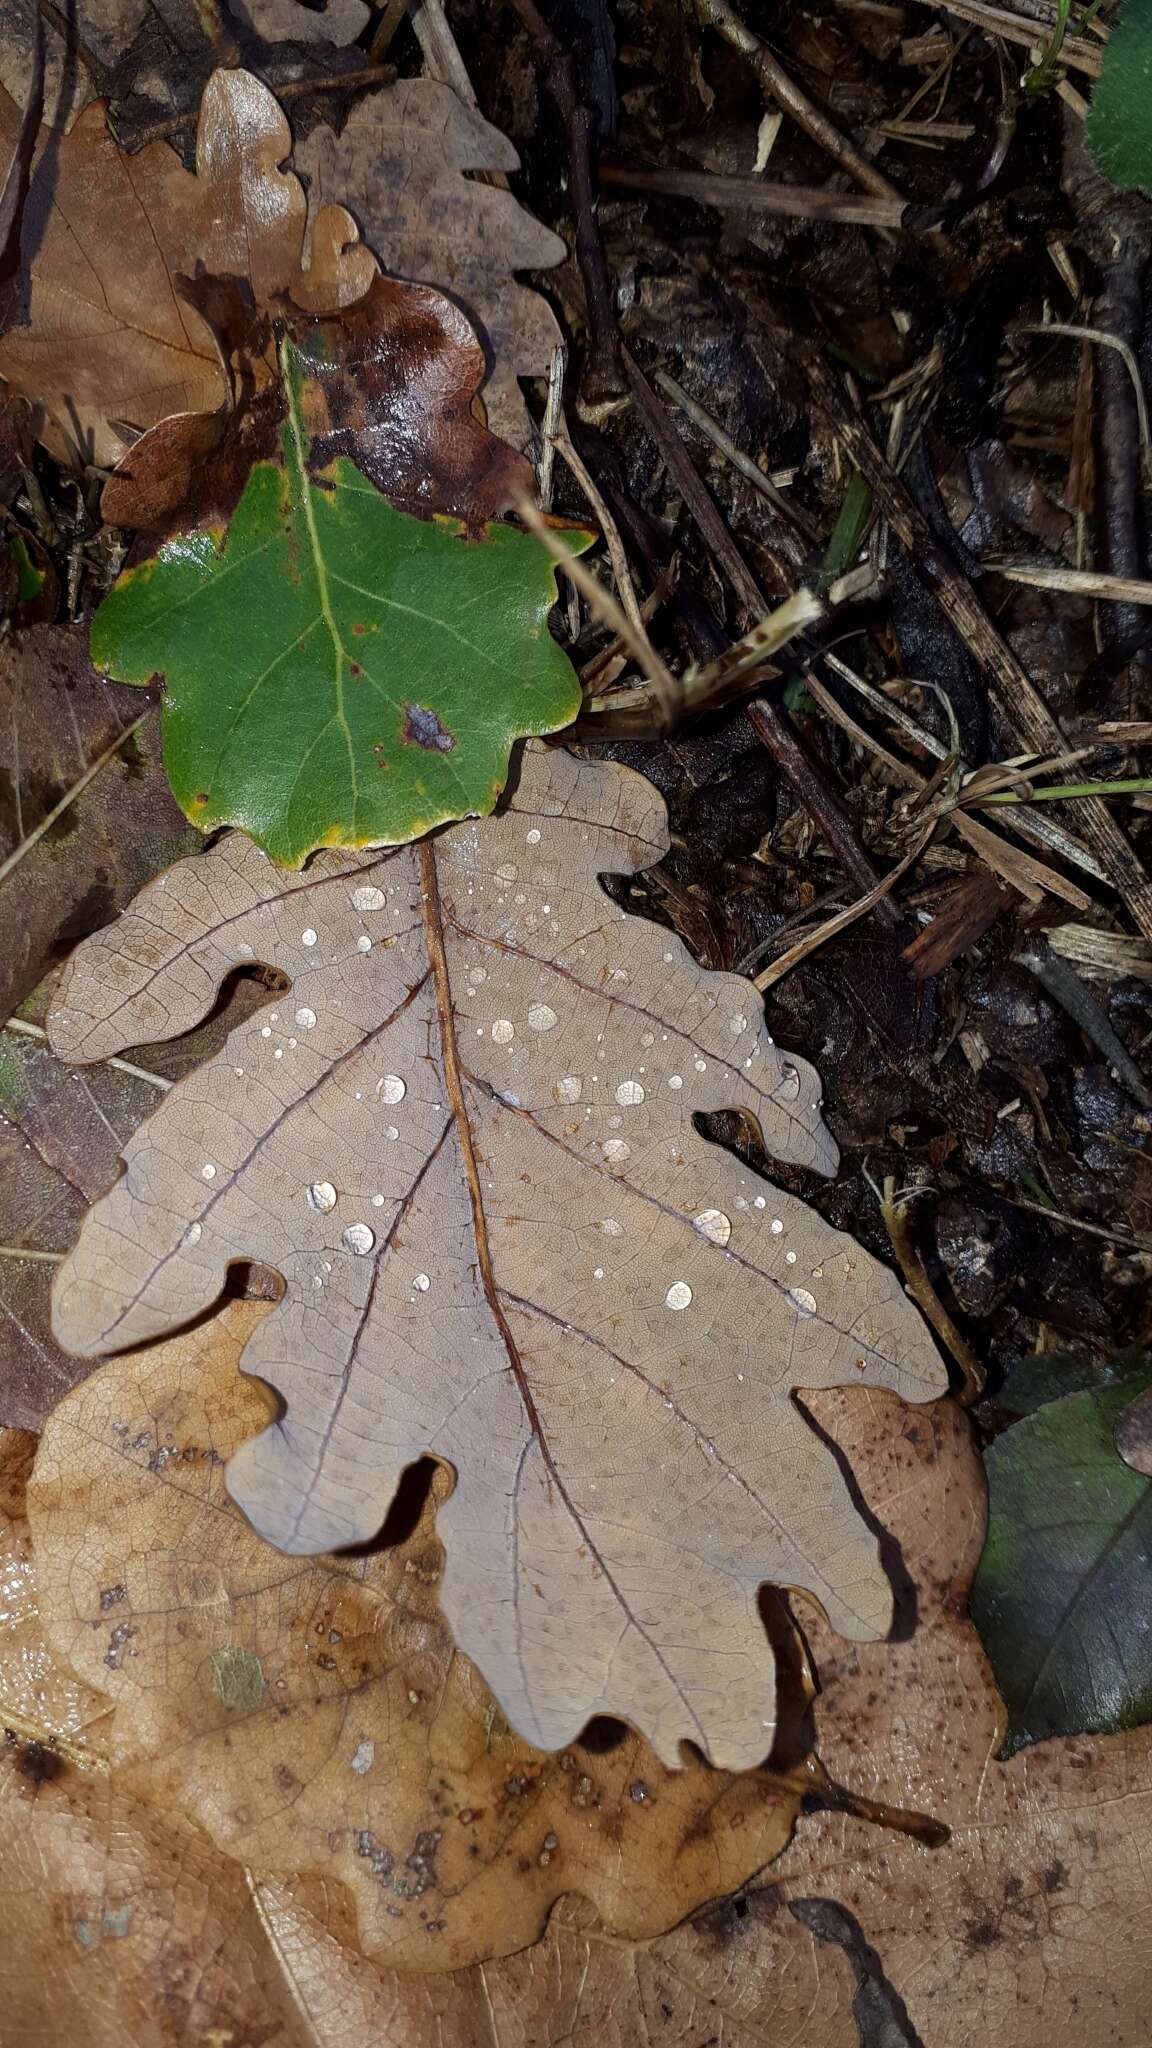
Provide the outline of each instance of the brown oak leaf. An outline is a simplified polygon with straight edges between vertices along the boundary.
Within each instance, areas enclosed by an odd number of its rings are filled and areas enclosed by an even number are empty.
[[[44,138],[23,215],[19,272],[0,306],[0,377],[44,409],[43,437],[54,451],[112,467],[138,432],[177,412],[212,413],[228,399],[228,381],[213,329],[184,293],[180,279],[229,278],[241,285],[255,308],[266,312],[299,287],[314,310],[320,276],[329,310],[352,302],[366,291],[376,270],[372,257],[356,244],[354,224],[340,209],[325,208],[312,228],[315,275],[301,270],[307,204],[298,178],[280,168],[292,149],[291,129],[271,92],[244,71],[218,71],[210,78],[201,103],[194,176],[165,141],[128,156],[110,134],[102,101],[87,106],[66,134]],[[6,160],[19,124],[19,108],[0,93],[0,160]]]

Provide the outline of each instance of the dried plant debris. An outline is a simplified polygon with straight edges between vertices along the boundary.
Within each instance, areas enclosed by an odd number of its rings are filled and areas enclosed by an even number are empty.
[[[754,1604],[763,1580],[807,1588],[849,1636],[883,1634],[890,1614],[890,1583],[837,1465],[795,1408],[792,1391],[849,1381],[928,1400],[945,1389],[944,1369],[893,1276],[808,1210],[695,1133],[699,1112],[737,1108],[757,1122],[770,1155],[828,1171],[836,1156],[819,1117],[815,1074],[767,1040],[748,984],[699,971],[676,941],[611,904],[596,877],[645,867],[667,849],[663,803],[641,778],[533,747],[504,814],[374,860],[320,855],[303,878],[283,878],[240,836],[160,879],[118,925],[78,953],[50,1026],[55,1047],[72,1060],[101,1060],[127,1040],[187,1030],[233,965],[257,957],[289,976],[292,991],[175,1090],[126,1149],[126,1177],[91,1213],[55,1289],[55,1333],[65,1348],[96,1357],[164,1334],[216,1299],[229,1259],[250,1257],[284,1274],[286,1297],[246,1350],[244,1365],[283,1395],[285,1416],[232,1457],[229,1486],[262,1535],[289,1553],[314,1553],[374,1536],[407,1464],[430,1453],[455,1469],[457,1486],[438,1517],[447,1549],[444,1611],[517,1731],[546,1749],[571,1741],[595,1712],[623,1715],[673,1764],[691,1739],[718,1765],[752,1766],[772,1744],[772,1660]]]

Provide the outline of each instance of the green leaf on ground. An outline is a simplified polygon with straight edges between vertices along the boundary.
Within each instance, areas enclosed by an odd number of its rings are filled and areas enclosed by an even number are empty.
[[[1086,123],[1086,140],[1089,153],[1099,171],[1120,189],[1138,189],[1152,195],[1152,0],[1125,0],[1104,51],[1101,72],[1093,92]]]
[[[1147,1610],[1148,1555],[1152,1552],[1152,1481],[1121,1461],[1113,1431],[1118,1416],[1152,1378],[1146,1371],[1100,1391],[1075,1393],[1041,1408],[997,1437],[985,1456],[989,1499],[988,1535],[972,1592],[972,1613],[1009,1712],[1005,1755],[1051,1735],[1114,1732],[1152,1719],[1152,1630],[1133,1621]]]
[[[281,357],[285,404],[279,459],[255,462],[227,530],[205,528],[180,536],[122,577],[93,620],[92,653],[98,669],[122,682],[147,683],[157,672],[165,678],[164,755],[171,786],[186,815],[201,829],[240,825],[277,861],[297,868],[320,846],[361,847],[405,842],[446,821],[491,812],[507,777],[510,750],[517,737],[560,730],[575,717],[580,701],[579,679],[546,627],[556,592],[554,564],[535,538],[507,526],[489,525],[474,539],[457,518],[418,519],[396,509],[345,455],[315,469],[306,415],[305,358],[286,340]],[[577,553],[589,537],[572,532],[568,542]]]
[[[1152,1351],[1135,1344],[1105,1357],[1070,1351],[1053,1351],[1011,1356],[1005,1365],[1003,1381],[994,1395],[998,1405],[1023,1417],[1064,1396],[1082,1392],[1097,1392],[1135,1378],[1145,1372],[1152,1378]]]

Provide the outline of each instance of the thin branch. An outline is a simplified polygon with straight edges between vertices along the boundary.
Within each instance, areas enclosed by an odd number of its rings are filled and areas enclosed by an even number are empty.
[[[985,566],[1010,582],[1103,600],[1152,607],[1152,581],[1064,567],[1007,563],[988,561]]]
[[[797,123],[839,167],[853,177],[864,190],[880,198],[904,202],[902,193],[837,128],[830,118],[795,83],[763,41],[751,31],[728,4],[728,0],[694,0],[700,19],[714,28],[747,60],[765,90]]]
[[[759,991],[770,987],[830,940],[871,911],[880,908],[897,881],[904,875],[924,850],[936,830],[938,821],[933,818],[923,830],[908,852],[866,895],[839,912],[790,948],[787,952],[754,977],[754,985]]]
[[[813,547],[822,546],[822,537],[816,525],[803,510],[794,504],[732,439],[723,427],[667,372],[658,370],[654,379],[660,387],[739,472],[800,534]]]
[[[682,699],[682,686],[667,668],[652,645],[641,620],[635,625],[611,594],[578,557],[572,555],[545,521],[531,500],[524,496],[514,507],[518,517],[542,544],[558,568],[584,596],[594,614],[610,628],[640,667],[649,683],[666,720],[670,723],[678,714]]]
[[[892,1177],[886,1177],[881,1190],[865,1170],[865,1177],[876,1195],[893,1250],[909,1292],[953,1358],[961,1373],[964,1385],[959,1396],[960,1405],[970,1406],[983,1394],[986,1374],[933,1287],[911,1237],[907,1217],[907,1198],[899,1195]]]
[[[738,599],[744,626],[759,620],[771,609],[742,555],[663,404],[627,351],[623,357],[637,408],[663,458],[669,474]],[[880,878],[858,839],[849,813],[821,776],[775,703],[761,696],[746,706],[747,719],[776,760],[777,766],[834,851],[849,877],[866,893],[874,890]],[[876,900],[881,920],[893,929],[899,921],[895,908],[880,897]]]
[[[1040,20],[1019,15],[981,0],[943,0],[944,11],[1035,51],[1038,30],[1055,27],[1055,10],[1050,10],[1049,18]],[[1102,52],[1099,47],[1078,36],[1064,36],[1059,57],[1062,65],[1078,69],[1093,77],[1100,74]]]
[[[1099,327],[1061,321],[1047,321],[1040,323],[1028,323],[1014,329],[1013,333],[1046,336],[1056,335],[1084,340],[1114,349],[1124,363],[1131,381],[1139,428],[1143,474],[1147,485],[1152,486],[1152,436],[1143,382],[1134,350],[1125,338]]]
[[[528,35],[543,83],[562,120],[567,141],[571,198],[575,223],[577,257],[586,295],[589,337],[588,359],[583,383],[586,396],[594,405],[623,395],[624,381],[611,283],[596,214],[596,194],[593,168],[594,122],[579,95],[571,57],[532,0],[510,0]]]
[[[166,1092],[174,1085],[172,1081],[122,1058],[111,1056],[99,1064],[124,1073],[145,1082],[159,1090]],[[43,1027],[25,1019],[10,1017],[0,1029],[33,1039],[49,1045],[49,1035]]]
[[[601,168],[601,181],[606,187],[680,197],[724,211],[763,213],[798,219],[825,221],[844,225],[870,227],[890,231],[904,228],[907,208],[902,200],[884,197],[848,195],[824,188],[803,186],[735,176],[606,165]]]

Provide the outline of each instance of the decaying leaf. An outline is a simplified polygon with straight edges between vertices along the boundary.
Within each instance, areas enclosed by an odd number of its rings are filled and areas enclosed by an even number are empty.
[[[116,1179],[120,1149],[162,1092],[123,1070],[101,1068],[89,1076],[65,1070],[42,1043],[7,1028],[0,1037],[0,1330],[3,1343],[3,1373],[0,1379],[0,1421],[21,1428],[35,1428],[78,1377],[77,1361],[65,1355],[52,1337],[49,1318],[49,1293],[57,1258],[70,1248],[87,1206]]]
[[[0,954],[0,1016],[7,1017],[45,972],[79,940],[111,917],[158,868],[192,850],[196,842],[171,796],[160,760],[159,712],[140,693],[112,685],[93,668],[82,629],[42,626],[0,643],[0,900],[5,942]]]
[[[226,1037],[267,1000],[268,990],[255,974],[241,976],[228,989],[222,1006],[198,1029],[165,1046],[134,1049],[135,1057],[83,1072],[65,1067],[49,1050],[35,1023],[13,1018],[0,1032],[0,1337],[4,1367],[0,1379],[0,1423],[20,1429],[36,1429],[85,1368],[60,1349],[51,1332],[49,1297],[55,1268],[74,1240],[85,1210],[118,1177],[120,1153],[128,1138],[173,1080],[219,1049]],[[234,1267],[229,1278],[229,1291],[267,1300],[272,1276]],[[29,1004],[42,1011],[43,990]]]
[[[6,1930],[0,1961],[5,2037],[22,2048],[55,2048],[67,2041],[93,2048],[171,2048],[172,2042],[259,2043],[259,2048],[315,2048],[318,2036],[301,2012],[263,1906],[250,1890],[242,1866],[224,1857],[188,1822],[134,1805],[100,1776],[58,1771],[49,1757],[50,1777],[38,1783],[41,1759],[16,1744],[0,1757],[0,1906]],[[333,2026],[330,2048],[369,2048],[369,2037],[340,2034]]]
[[[376,268],[340,209],[327,209],[311,232],[324,269],[309,276],[301,268],[307,204],[298,178],[278,168],[291,152],[291,130],[274,97],[256,78],[242,71],[217,71],[204,90],[197,140],[197,174],[190,174],[168,143],[156,142],[129,157],[109,134],[103,102],[86,106],[67,134],[43,143],[24,211],[19,274],[0,307],[0,377],[46,411],[45,439],[59,452],[78,450],[87,460],[111,467],[135,433],[176,412],[211,413],[227,401],[229,386],[213,329],[187,297],[180,280],[232,278],[246,285],[257,308],[270,310],[295,289],[304,291],[313,312],[321,274],[328,308],[347,304],[366,291]],[[0,93],[0,160],[6,160],[20,119],[17,104]]]
[[[50,1650],[41,1623],[26,1511],[26,1487],[37,1445],[36,1437],[19,1429],[0,1430],[0,1612],[0,1727],[9,1739],[32,1746],[34,1750],[83,1758],[89,1749],[94,1729],[99,1752],[99,1724],[108,1716],[109,1706],[99,1689],[90,1689],[62,1666]]]
[[[973,1588],[973,1615],[1009,1710],[1007,1753],[1049,1735],[1132,1727],[1152,1717],[1152,1641],[1148,1631],[1132,1625],[1146,1597],[1149,1549],[1152,1544],[1152,1486],[1146,1473],[1125,1463],[1114,1439],[1115,1426],[1150,1381],[1146,1370],[1114,1385],[1049,1402],[998,1436],[986,1454],[990,1502],[988,1536]]]
[[[56,1651],[114,1705],[103,1744],[122,1791],[191,1816],[262,1881],[308,1875],[344,1885],[354,1906],[359,1948],[379,1963],[421,1970],[453,1969],[536,1940],[558,1895],[580,1891],[615,1935],[634,1939],[660,1932],[719,1891],[730,1891],[776,1854],[789,1834],[800,1800],[762,1771],[723,1779],[698,1761],[669,1771],[636,1736],[621,1731],[548,1755],[515,1739],[472,1667],[455,1651],[436,1602],[442,1564],[429,1502],[409,1534],[359,1558],[287,1559],[263,1545],[225,1494],[223,1462],[269,1419],[268,1396],[236,1371],[244,1345],[266,1311],[235,1303],[193,1332],[103,1366],[49,1420],[30,1493],[41,1613]]]
[[[448,1554],[443,1603],[458,1643],[479,1665],[512,1726],[543,1749],[570,1743],[597,1712],[627,1718],[671,1766],[690,1739],[718,1766],[754,1766],[772,1743],[774,1666],[755,1603],[764,1580],[805,1588],[849,1636],[883,1634],[890,1614],[890,1584],[836,1462],[808,1427],[791,1393],[849,1380],[924,1400],[944,1391],[944,1370],[893,1276],[809,1211],[696,1134],[698,1113],[734,1107],[757,1121],[770,1155],[827,1170],[833,1161],[811,1069],[771,1046],[747,983],[698,970],[668,933],[625,915],[597,885],[601,871],[634,872],[667,850],[663,802],[640,777],[535,747],[504,815],[374,859],[321,854],[303,877],[279,875],[240,835],[160,879],[129,914],[77,954],[50,1029],[64,1057],[91,1063],[130,1040],[183,1031],[204,1013],[233,964],[259,957],[291,978],[291,993],[170,1094],[126,1149],[126,1177],[92,1212],[55,1288],[55,1330],[64,1347],[93,1357],[138,1344],[187,1321],[217,1297],[228,1261],[250,1256],[284,1275],[286,1297],[248,1344],[243,1366],[282,1393],[287,1413],[231,1459],[229,1487],[260,1532],[287,1553],[316,1553],[374,1537],[406,1466],[427,1453],[454,1468],[457,1487],[438,1515]]]
[[[951,1824],[951,1840],[932,1853],[898,1834],[832,1813],[808,1816],[763,1881],[660,1940],[631,1949],[610,1939],[575,1901],[557,1907],[543,1942],[483,1970],[491,2040],[544,2048],[695,2048],[716,2041],[734,2048],[961,2048],[978,2041],[1021,2048],[1143,2048],[1147,2038],[1148,1920],[1147,1834],[1152,1820],[1152,1731],[1040,1744],[1004,1765],[995,1760],[1005,1715],[964,1605],[983,1537],[981,1468],[966,1417],[948,1403],[911,1416],[888,1395],[829,1392],[811,1398],[815,1415],[848,1460],[902,1570],[898,1637],[883,1645],[842,1645],[818,1621],[812,1630],[821,1684],[815,1711],[819,1754],[837,1779],[899,1806],[926,1809]]]
[[[512,143],[446,85],[429,79],[401,79],[356,103],[339,134],[319,124],[297,148],[294,160],[308,179],[311,210],[333,199],[352,211],[368,244],[390,274],[434,285],[460,303],[488,342],[492,369],[482,395],[493,432],[523,447],[530,425],[517,379],[545,375],[561,335],[546,299],[514,280],[513,272],[547,270],[565,259],[564,242],[530,215],[509,191],[476,180],[476,171],[516,172],[520,163]]]
[[[340,455],[346,457],[399,508],[427,520],[439,512],[463,521],[473,535],[533,490],[532,472],[524,459],[478,424],[471,408],[484,374],[484,355],[466,316],[440,293],[376,277],[359,303],[328,319],[287,314],[277,323],[299,370],[297,402],[313,474]],[[151,539],[200,526],[225,525],[235,511],[255,461],[277,460],[290,409],[283,372],[268,378],[264,352],[272,348],[271,329],[226,290],[213,284],[204,293],[239,365],[257,368],[256,388],[214,414],[179,414],[167,418],[139,439],[104,489],[101,512],[113,524],[146,529]]]
[[[580,708],[579,678],[546,626],[556,595],[556,568],[535,538],[509,526],[490,525],[474,540],[460,521],[418,519],[395,508],[342,451],[347,431],[336,399],[348,396],[347,365],[329,383],[329,328],[322,322],[303,344],[282,342],[280,459],[252,465],[225,539],[209,527],[181,536],[122,576],[93,621],[91,646],[98,668],[135,684],[164,675],[164,760],[176,799],[201,829],[237,823],[275,860],[297,867],[321,845],[366,846],[407,841],[452,818],[490,811],[504,786],[514,739],[565,727]],[[360,435],[381,469],[411,475],[435,497],[436,454],[448,474],[458,446],[496,455],[471,492],[471,503],[504,474],[503,449],[469,419],[456,370],[480,353],[469,343],[426,353],[457,408],[440,413],[427,389],[415,425],[387,416]],[[376,329],[398,299],[437,297],[378,281],[372,363],[389,381]],[[317,395],[327,433],[312,438]]]
[[[292,41],[299,43],[326,41],[337,45],[354,44],[368,22],[371,11],[364,0],[323,0],[321,5],[304,4],[304,0],[233,0],[234,11],[238,19],[269,43]]]

